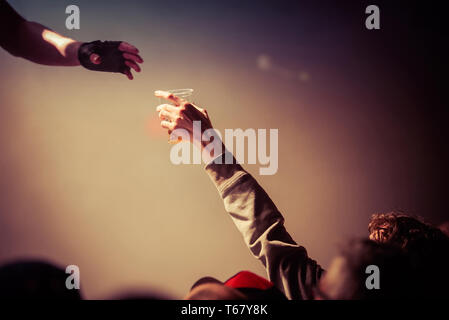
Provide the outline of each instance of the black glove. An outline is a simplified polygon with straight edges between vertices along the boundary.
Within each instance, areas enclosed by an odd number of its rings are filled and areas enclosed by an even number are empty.
[[[91,42],[87,43],[83,43],[80,47],[78,51],[78,58],[82,66],[90,70],[97,71],[110,72],[114,72],[126,74],[126,71],[130,72],[130,68],[125,64],[125,59],[123,56],[123,52],[118,48],[122,41],[102,41],[98,40]],[[90,58],[92,54],[97,54],[100,58],[100,63],[98,64],[93,63]]]

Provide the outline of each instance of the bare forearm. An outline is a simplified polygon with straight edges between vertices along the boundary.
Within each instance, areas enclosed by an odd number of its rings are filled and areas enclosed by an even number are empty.
[[[78,50],[81,43],[52,31],[39,23],[31,22],[25,20],[20,24],[15,32],[14,38],[6,49],[14,55],[34,62],[40,64],[58,66],[76,66],[80,65],[78,58]]]

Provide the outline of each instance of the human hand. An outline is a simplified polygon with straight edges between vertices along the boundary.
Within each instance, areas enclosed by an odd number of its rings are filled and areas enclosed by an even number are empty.
[[[118,41],[100,41],[96,41],[82,44],[78,51],[78,58],[81,64],[86,68],[93,71],[116,72],[125,74],[130,81],[134,78],[131,72],[131,68],[138,72],[142,71],[138,63],[143,63],[143,59],[139,55],[139,50],[129,43]]]
[[[204,146],[204,143],[201,138],[205,130],[213,129],[210,119],[206,110],[199,107],[191,103],[184,99],[178,97],[167,91],[156,91],[154,96],[167,100],[173,104],[163,104],[158,106],[157,109],[161,122],[161,126],[165,129],[167,129],[170,135],[173,130],[180,129],[185,129],[189,133],[191,142]],[[194,121],[201,121],[201,134],[196,137],[193,133]]]

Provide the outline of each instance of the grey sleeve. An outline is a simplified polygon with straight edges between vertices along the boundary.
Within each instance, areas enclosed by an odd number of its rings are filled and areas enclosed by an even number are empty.
[[[312,298],[312,289],[317,283],[323,271],[321,267],[313,260],[309,258],[305,248],[296,244],[284,227],[284,219],[270,198],[256,180],[239,165],[235,164],[219,164],[212,162],[206,166],[206,171],[212,180],[224,202],[225,209],[229,214],[236,226],[243,236],[245,242],[254,256],[262,262],[266,269],[269,279],[290,299],[307,299]],[[225,154],[220,156],[223,163]]]

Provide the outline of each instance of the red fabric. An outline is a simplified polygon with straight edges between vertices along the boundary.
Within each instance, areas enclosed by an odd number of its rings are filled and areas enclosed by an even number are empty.
[[[231,278],[225,282],[225,285],[232,288],[253,288],[265,290],[270,288],[275,285],[271,282],[251,272],[247,271],[241,271]]]

